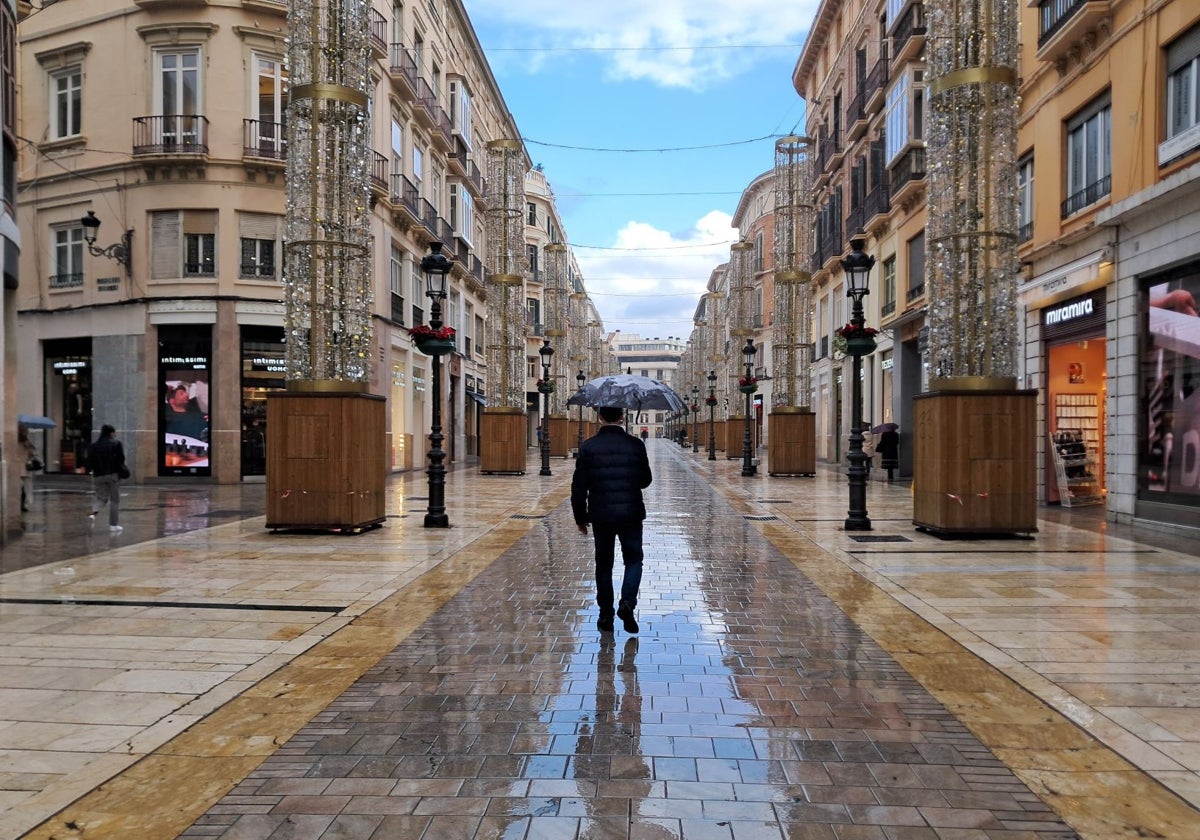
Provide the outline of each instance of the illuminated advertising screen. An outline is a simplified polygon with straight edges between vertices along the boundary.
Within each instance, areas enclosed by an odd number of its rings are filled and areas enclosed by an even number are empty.
[[[187,342],[187,346],[168,347],[164,341],[159,359],[160,475],[210,475],[210,407],[209,403],[210,357],[206,347],[197,347],[208,342]]]
[[[1190,270],[1177,273],[1146,286],[1147,326],[1141,359],[1141,431],[1139,445],[1139,497],[1194,505],[1200,495],[1200,316],[1197,304],[1200,299],[1200,267],[1192,266]]]

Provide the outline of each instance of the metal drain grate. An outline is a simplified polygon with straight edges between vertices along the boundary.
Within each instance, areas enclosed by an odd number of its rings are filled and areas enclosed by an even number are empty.
[[[757,502],[764,504],[787,504],[792,503],[792,500],[782,499],[761,499]]]
[[[543,519],[545,515],[512,514],[509,518],[520,520],[536,520]]]
[[[772,515],[744,515],[744,519],[751,521],[778,521],[780,517]]]
[[[892,542],[913,542],[910,538],[898,535],[860,535],[858,536],[850,536],[851,539],[857,542],[871,543]]]

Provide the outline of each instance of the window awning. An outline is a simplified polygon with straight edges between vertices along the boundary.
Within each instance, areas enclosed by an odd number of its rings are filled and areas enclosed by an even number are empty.
[[[468,391],[466,395],[475,401],[482,406],[486,406],[487,404],[486,398],[481,394],[476,393]]]

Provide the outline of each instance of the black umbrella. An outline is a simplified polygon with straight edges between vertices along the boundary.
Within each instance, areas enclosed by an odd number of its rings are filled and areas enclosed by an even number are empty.
[[[899,427],[895,422],[887,422],[875,426],[870,429],[871,434],[882,434],[886,432],[897,431]]]
[[[682,411],[685,406],[684,400],[665,383],[645,377],[629,374],[615,374],[597,378],[588,382],[567,401],[568,405],[581,405],[593,407],[611,406],[633,411],[657,410]]]

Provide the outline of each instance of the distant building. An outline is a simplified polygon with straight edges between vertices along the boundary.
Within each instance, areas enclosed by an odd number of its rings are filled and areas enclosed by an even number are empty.
[[[646,338],[636,334],[615,331],[609,334],[607,339],[612,355],[617,359],[621,371],[650,378],[676,387],[680,362],[687,345],[687,339],[668,336],[665,340],[658,337]],[[638,434],[644,428],[652,438],[666,436],[665,428],[669,412],[655,411],[630,416],[630,430]],[[680,397],[685,399],[689,396],[681,392]]]

